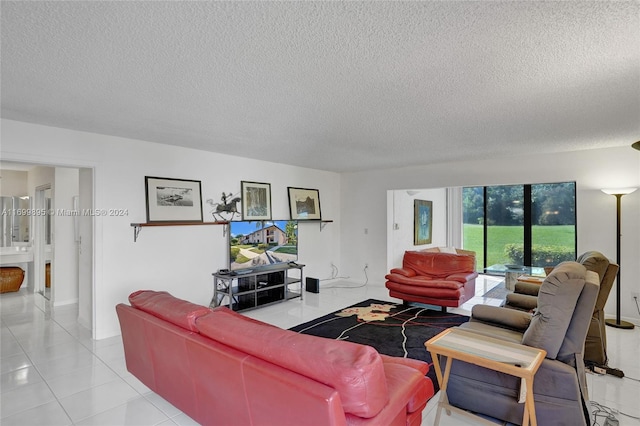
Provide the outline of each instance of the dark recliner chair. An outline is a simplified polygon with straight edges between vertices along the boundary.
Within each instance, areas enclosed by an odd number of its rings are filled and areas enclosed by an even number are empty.
[[[589,270],[597,273],[600,280],[600,288],[585,343],[584,359],[586,364],[592,367],[596,366],[604,368],[613,374],[619,376],[623,373],[619,370],[611,369],[607,367],[608,360],[607,353],[605,317],[604,308],[616,277],[619,267],[600,252],[594,251],[588,251],[578,257],[577,262],[583,265]],[[514,293],[508,295],[504,306],[527,311],[531,311],[537,307],[537,299],[540,285],[523,282],[517,282]]]
[[[535,376],[533,385],[536,415],[539,425],[590,425],[589,402],[583,358],[584,344],[599,290],[599,277],[577,262],[563,262],[552,271],[540,287],[536,314],[501,307],[478,305],[473,307],[471,321],[460,326],[466,330],[511,342],[544,349],[547,355]],[[447,391],[449,403],[460,408],[516,424],[522,421],[524,404],[518,403],[520,380],[515,377],[461,361],[453,360]]]

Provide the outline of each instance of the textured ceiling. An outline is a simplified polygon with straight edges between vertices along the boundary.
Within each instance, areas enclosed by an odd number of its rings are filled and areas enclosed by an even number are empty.
[[[332,171],[351,171],[418,165],[455,160],[629,145],[640,138],[640,2],[529,2],[382,2],[44,1],[1,1],[1,105],[4,118],[182,146]]]

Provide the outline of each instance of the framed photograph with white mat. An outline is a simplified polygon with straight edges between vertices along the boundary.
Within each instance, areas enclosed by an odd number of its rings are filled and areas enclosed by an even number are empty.
[[[321,220],[321,214],[319,192],[317,189],[311,189],[288,187],[289,204],[291,219],[294,220]]]
[[[201,181],[146,176],[145,181],[146,203],[147,223],[164,222],[168,223],[175,222],[203,222],[202,206],[201,185]]]
[[[271,187],[269,183],[261,183],[257,182],[241,181],[242,207],[242,216],[243,220],[271,220]]]

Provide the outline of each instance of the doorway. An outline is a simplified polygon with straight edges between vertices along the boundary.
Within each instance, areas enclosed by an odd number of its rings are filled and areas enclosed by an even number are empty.
[[[94,270],[94,246],[93,242],[94,218],[91,214],[83,215],[79,212],[91,212],[94,208],[94,168],[31,163],[22,161],[13,161],[3,158],[0,164],[1,171],[25,171],[26,177],[16,173],[3,174],[3,185],[5,177],[13,185],[26,188],[26,192],[31,198],[30,210],[35,213],[28,217],[30,239],[26,244],[27,250],[33,252],[33,260],[28,273],[31,278],[29,291],[41,296],[43,302],[52,306],[59,306],[78,303],[78,324],[90,330],[95,336],[94,321],[95,312],[93,300]],[[51,211],[58,212],[51,216]]]

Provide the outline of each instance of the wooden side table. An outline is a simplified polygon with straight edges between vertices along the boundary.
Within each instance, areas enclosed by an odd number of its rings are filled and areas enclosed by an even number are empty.
[[[524,408],[523,425],[537,425],[534,402],[533,391],[534,376],[547,354],[544,350],[508,342],[471,332],[458,328],[449,328],[431,339],[425,343],[426,349],[431,353],[441,391],[435,425],[439,423],[442,408],[473,416],[472,414],[453,406],[449,404],[446,392],[453,358],[462,361],[518,377],[522,379],[519,402],[524,402]],[[440,366],[439,355],[446,356],[445,372],[443,376]]]

